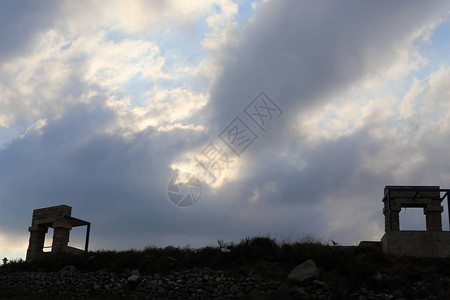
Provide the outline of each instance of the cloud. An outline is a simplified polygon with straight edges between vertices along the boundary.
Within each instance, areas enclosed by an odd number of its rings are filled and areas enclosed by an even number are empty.
[[[179,43],[173,38],[183,34],[190,34],[193,41],[203,41],[206,48],[216,49],[232,38],[229,27],[237,11],[236,6],[232,1],[220,1],[196,2],[170,1],[162,3],[138,1],[126,5],[121,1],[113,1],[101,6],[91,1],[83,1],[74,3],[67,1],[43,13],[44,7],[33,5],[27,8],[5,3],[6,7],[4,11],[11,15],[31,15],[30,26],[45,17],[50,20],[32,28],[24,34],[15,32],[24,39],[24,44],[25,52],[9,56],[0,72],[0,92],[2,96],[0,103],[0,126],[7,128],[16,124],[30,124],[42,118],[59,117],[74,104],[95,101],[96,94],[101,94],[117,101],[125,101],[128,97],[129,105],[120,107],[130,110],[137,106],[144,106],[149,100],[146,95],[152,91],[152,86],[164,86],[166,90],[174,88],[173,93],[182,86],[187,93],[192,93],[190,86],[192,80],[209,77],[217,66],[214,55],[206,56],[197,66],[198,60],[189,61],[183,56],[190,53],[173,54],[173,49]],[[204,17],[209,29],[202,32],[195,32],[194,24]],[[5,49],[14,50],[16,46],[14,43],[5,43]],[[5,32],[3,36],[7,40],[16,36]],[[192,32],[187,33],[186,27],[192,26]],[[13,31],[16,25],[14,20],[10,25]],[[205,95],[205,88],[201,87],[200,91]],[[190,51],[189,47],[185,42],[183,46]]]
[[[27,53],[29,48],[33,43],[35,34],[52,26],[54,21],[53,14],[58,10],[59,4],[57,1],[47,1],[44,3],[38,3],[34,1],[24,1],[20,2],[12,0],[8,0],[0,2],[0,35],[2,38],[2,45],[0,48],[0,63],[5,61],[10,58],[22,54]]]
[[[239,45],[233,52],[233,58],[213,89],[211,96],[211,105],[212,121],[221,125],[225,123],[240,110],[260,91],[264,90],[284,107],[287,114],[284,118],[289,121],[301,112],[323,103],[347,88],[375,75],[383,74],[390,69],[391,65],[404,60],[405,52],[411,52],[413,43],[418,37],[418,32],[425,32],[443,12],[445,5],[439,2],[434,5],[420,4],[413,6],[401,1],[389,6],[384,2],[365,4],[355,1],[348,1],[339,5],[331,1],[319,3],[281,1],[280,3],[270,2],[260,4],[259,13],[252,23],[248,24],[241,36]]]
[[[264,91],[279,104],[285,113],[279,120],[273,120],[272,128],[261,134],[261,139],[249,148],[242,159],[239,184],[225,184],[220,192],[254,202],[266,202],[277,213],[278,206],[301,207],[322,207],[320,215],[327,216],[328,224],[317,229],[324,234],[336,234],[348,242],[354,242],[365,233],[371,236],[380,236],[382,220],[378,198],[385,184],[432,184],[438,180],[429,180],[418,168],[429,169],[420,150],[425,144],[409,147],[398,145],[412,139],[414,127],[408,127],[412,120],[404,121],[394,114],[393,120],[391,108],[396,104],[402,107],[402,99],[380,87],[402,80],[408,75],[426,64],[426,59],[420,55],[417,44],[425,41],[449,8],[444,2],[435,2],[430,6],[411,6],[405,2],[388,3],[380,2],[370,4],[353,1],[342,3],[271,1],[259,4],[258,13],[240,36],[240,41],[211,92],[211,98],[206,110],[210,116],[210,126],[219,133],[235,116],[242,115],[242,110],[260,91]],[[427,116],[414,117],[424,130],[429,130],[421,120]],[[353,215],[362,215],[353,222],[348,221]],[[399,137],[399,130],[412,131]],[[380,89],[375,96],[371,94],[374,88]],[[340,208],[345,211],[340,215],[334,213]],[[440,90],[438,99],[444,99]],[[355,231],[356,223],[361,230]],[[307,126],[308,119],[313,125]],[[333,200],[333,205],[325,205]],[[355,233],[349,238],[349,232]],[[361,225],[366,220],[368,225]]]

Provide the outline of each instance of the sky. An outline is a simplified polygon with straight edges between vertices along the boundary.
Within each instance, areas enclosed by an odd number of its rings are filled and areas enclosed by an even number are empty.
[[[274,0],[60,1],[4,0],[0,5],[0,257],[25,258],[33,209],[64,204],[72,206],[72,216],[92,222],[90,249],[141,249],[149,245],[198,247],[217,244],[217,240],[238,241],[248,236],[268,235],[280,241],[295,241],[309,235],[328,243],[332,239],[344,245],[356,245],[362,240],[379,240],[385,231],[381,199],[385,185],[436,185],[450,189],[449,119],[450,115],[450,1],[314,1]],[[401,212],[401,229],[423,229],[425,221],[422,210],[409,208]],[[82,248],[85,228],[73,229],[70,245]],[[443,224],[448,231],[448,209],[444,203]],[[52,244],[49,231],[45,246]]]

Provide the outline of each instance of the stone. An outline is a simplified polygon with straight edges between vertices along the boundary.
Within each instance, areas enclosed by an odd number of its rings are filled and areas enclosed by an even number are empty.
[[[128,280],[130,282],[136,282],[139,278],[139,276],[134,274],[130,276],[129,275]]]
[[[63,268],[60,272],[60,273],[62,276],[73,275],[76,271],[76,267],[72,265],[68,266],[67,266]]]
[[[380,273],[376,273],[373,277],[373,279],[378,280],[376,281],[381,281],[383,279],[383,275]]]
[[[365,288],[361,288],[357,291],[361,294],[367,294],[368,292],[369,291]]]
[[[301,264],[297,266],[292,270],[288,276],[289,279],[294,280],[301,282],[308,279],[318,276],[320,271],[319,269],[314,262],[310,259],[308,259],[308,260]]]
[[[402,297],[403,295],[402,291],[400,290],[395,290],[393,293],[394,298],[397,299]],[[432,296],[430,296],[429,299],[431,299],[430,297]]]
[[[239,287],[235,284],[231,286],[230,289],[230,293],[235,294],[237,294],[239,291]]]
[[[312,283],[317,286],[325,286],[328,284],[322,281],[317,280],[313,280],[313,281]]]

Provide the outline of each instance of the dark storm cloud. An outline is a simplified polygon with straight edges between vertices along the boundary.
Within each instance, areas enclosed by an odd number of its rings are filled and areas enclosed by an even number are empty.
[[[238,185],[224,185],[223,194],[230,194],[230,189],[238,189],[231,194],[250,198],[255,189],[262,191],[260,197],[271,206],[284,205],[297,205],[319,206],[325,199],[334,195],[336,200],[346,204],[344,199],[357,199],[361,202],[370,203],[371,219],[383,223],[378,199],[383,187],[393,181],[391,170],[385,169],[380,174],[362,168],[365,156],[374,154],[384,147],[370,136],[371,125],[356,131],[352,134],[311,146],[295,126],[301,116],[307,116],[309,111],[319,108],[359,82],[374,75],[381,74],[397,61],[401,52],[411,46],[413,34],[430,24],[448,10],[448,3],[438,2],[379,1],[375,2],[347,1],[273,1],[262,4],[258,14],[242,33],[239,46],[232,51],[233,55],[213,90],[208,110],[211,127],[218,131],[225,127],[260,91],[264,91],[279,104],[285,113],[278,119],[273,120],[273,128],[262,134],[260,140],[245,152],[245,166],[242,171],[247,174]],[[276,192],[266,188],[270,184],[276,184]],[[278,216],[282,218],[296,218],[293,214]],[[287,157],[279,158],[282,151],[289,153]],[[305,223],[299,219],[299,224]]]
[[[301,136],[293,137],[297,133],[292,130],[300,116],[307,115],[309,110],[330,101],[330,96],[336,95],[363,79],[386,69],[398,59],[399,52],[409,45],[412,34],[440,16],[446,5],[443,1],[430,3],[401,1],[391,2],[383,1],[371,2],[349,1],[340,2],[330,1],[275,1],[264,4],[253,23],[249,24],[243,34],[238,48],[233,51],[234,59],[225,69],[213,91],[208,112],[212,115],[211,124],[219,131],[251,101],[259,91],[266,91],[284,110],[283,116],[274,122],[276,127],[263,135],[260,146],[251,148],[252,155],[275,145],[293,147],[289,150],[303,152]],[[342,152],[345,147],[345,140],[335,142],[336,149],[328,151]],[[324,166],[318,170],[326,171]]]
[[[301,205],[314,206],[332,193],[346,186],[351,178],[359,175],[362,158],[361,156],[368,144],[367,131],[362,131],[354,134],[354,135],[320,143],[312,149],[300,149],[284,159],[273,157],[274,153],[257,154],[258,160],[252,158],[252,165],[248,172],[253,175],[247,184],[252,188],[258,188],[273,183],[277,186],[278,192],[263,200],[269,202],[274,201],[278,204],[283,203],[289,203],[293,205]],[[277,199],[272,199],[275,195]]]
[[[261,91],[265,91],[278,102],[285,111],[284,121],[287,125],[300,113],[314,106],[320,106],[330,95],[337,94],[352,84],[388,68],[398,58],[399,52],[407,46],[413,33],[440,16],[449,5],[443,1],[438,2],[406,1],[376,1],[372,2],[350,1],[293,1],[283,0],[264,3],[254,21],[247,25],[240,37],[239,46],[232,51],[234,57],[227,65],[213,90],[210,104],[211,122],[221,128]]]
[[[0,2],[0,36],[1,40],[0,47],[0,63],[11,57],[19,55],[27,51],[34,41],[35,35],[39,31],[47,29],[52,25],[54,20],[52,14],[56,12],[60,3],[52,0],[46,1],[32,1],[34,0],[24,1],[6,0]]]
[[[136,231],[138,236],[144,232],[179,230],[180,226],[176,218],[172,221],[166,217],[174,209],[166,198],[166,189],[167,181],[171,175],[169,165],[173,159],[190,141],[198,138],[195,132],[183,132],[177,131],[161,133],[153,129],[149,129],[127,139],[114,135],[101,134],[99,129],[114,123],[116,113],[103,107],[92,108],[92,106],[78,105],[65,117],[48,123],[42,135],[31,133],[22,138],[15,139],[0,150],[0,197],[2,205],[0,220],[2,229],[14,231],[25,231],[30,221],[31,212],[35,208],[63,204],[71,205],[75,216],[92,221],[94,235],[106,237],[111,229],[117,234]]]

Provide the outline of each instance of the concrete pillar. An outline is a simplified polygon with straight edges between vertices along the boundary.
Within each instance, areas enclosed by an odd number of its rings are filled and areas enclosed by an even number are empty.
[[[430,206],[432,205],[427,205],[424,209],[424,213],[426,216],[426,223],[427,231],[442,231],[442,221],[441,214],[443,211],[443,207],[440,205],[436,205]]]
[[[28,229],[30,233],[29,243],[29,247],[28,247],[26,256],[26,260],[31,260],[37,258],[43,253],[43,249],[45,240],[45,234],[46,234],[48,230],[48,226],[44,225],[34,225]]]
[[[400,211],[398,210],[391,210],[391,226],[392,226],[391,230],[394,231],[398,231],[400,230],[400,226],[399,215]]]
[[[389,229],[389,216],[388,209],[386,206],[383,210],[383,213],[385,217],[385,231],[389,231],[390,230],[395,231],[399,231],[400,229],[400,225],[399,216],[400,210],[399,210],[395,207],[391,208],[391,223],[392,229]]]
[[[52,246],[52,252],[58,253],[59,252],[64,252],[64,251],[68,245],[70,232],[71,228],[70,224],[62,223],[54,223],[52,227],[54,228],[54,232]]]

